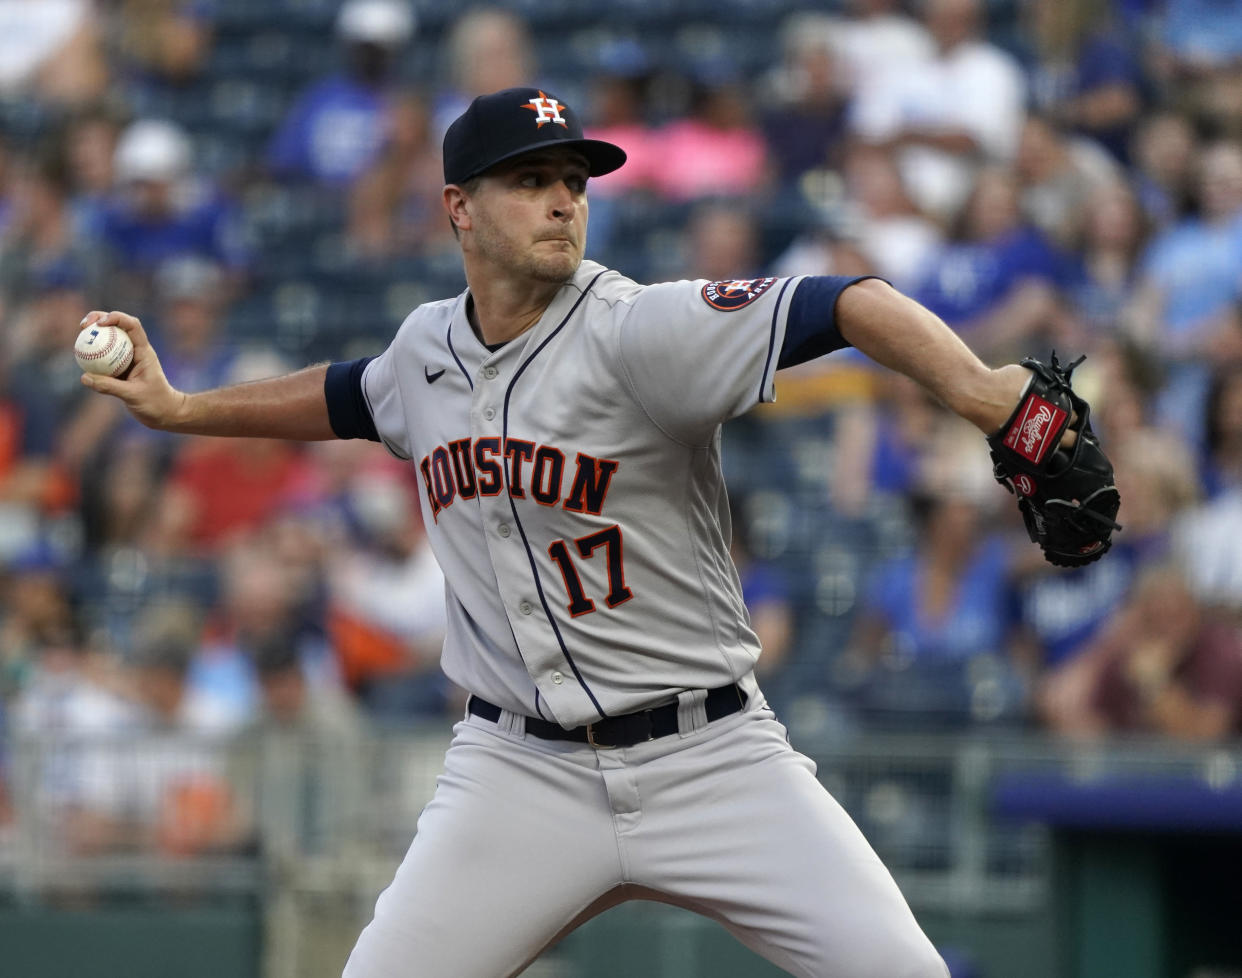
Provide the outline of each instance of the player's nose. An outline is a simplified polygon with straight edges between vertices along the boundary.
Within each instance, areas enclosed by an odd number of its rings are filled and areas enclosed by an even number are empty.
[[[550,187],[549,211],[553,217],[559,220],[567,220],[573,217],[577,203],[576,196],[565,181],[556,181]]]

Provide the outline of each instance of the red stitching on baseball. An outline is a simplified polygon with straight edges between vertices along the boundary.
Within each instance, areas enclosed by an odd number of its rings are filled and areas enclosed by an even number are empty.
[[[109,338],[106,345],[102,348],[94,352],[82,353],[78,351],[78,355],[81,359],[90,360],[95,360],[106,356],[117,342],[117,336],[114,331]]]

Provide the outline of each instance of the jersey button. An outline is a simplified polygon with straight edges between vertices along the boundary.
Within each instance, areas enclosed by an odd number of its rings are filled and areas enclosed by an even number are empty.
[[[533,611],[533,607],[529,601],[522,601],[518,606],[519,612],[524,615],[530,615]]]
[[[495,418],[495,409],[488,407],[483,412],[483,417],[489,421]]]
[[[501,523],[499,526],[497,531],[502,538],[508,538],[511,533],[510,525]]]
[[[554,671],[551,675],[551,679],[554,685],[561,685],[563,682],[563,675],[558,671]]]
[[[483,376],[489,380],[494,379],[498,374],[498,370],[493,366],[488,366],[483,369]]]

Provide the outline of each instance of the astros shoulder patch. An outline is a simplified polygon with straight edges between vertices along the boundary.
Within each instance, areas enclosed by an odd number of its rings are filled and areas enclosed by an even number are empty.
[[[701,294],[705,302],[713,308],[724,311],[734,311],[749,305],[770,289],[777,280],[774,276],[757,279],[739,279],[711,282],[702,287]]]

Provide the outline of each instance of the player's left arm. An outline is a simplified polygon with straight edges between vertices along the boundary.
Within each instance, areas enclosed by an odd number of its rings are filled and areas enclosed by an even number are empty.
[[[1111,464],[1090,427],[1090,405],[1072,390],[1071,375],[1078,361],[1063,366],[1053,353],[1050,365],[1030,358],[997,368],[988,368],[938,316],[874,278],[845,287],[836,305],[836,326],[843,339],[879,363],[913,378],[954,412],[977,426],[987,437],[996,480],[1014,493],[1028,533],[1050,563],[1073,568],[1098,559],[1110,548],[1120,502]]]
[[[881,280],[867,278],[845,288],[836,302],[836,326],[844,340],[877,363],[911,377],[950,409],[991,436],[1008,420],[1031,378],[1031,371],[1015,363],[993,369],[984,364],[938,316]]]

